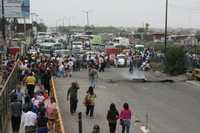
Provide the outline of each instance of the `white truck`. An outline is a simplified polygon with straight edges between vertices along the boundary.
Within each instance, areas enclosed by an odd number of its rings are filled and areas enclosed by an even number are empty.
[[[114,47],[119,46],[129,46],[129,39],[121,37],[116,37],[118,38],[114,38],[112,42],[114,46]]]

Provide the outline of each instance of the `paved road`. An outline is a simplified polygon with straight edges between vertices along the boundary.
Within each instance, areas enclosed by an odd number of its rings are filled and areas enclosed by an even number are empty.
[[[107,110],[111,102],[115,102],[119,110],[120,110],[124,102],[128,102],[133,109],[134,107],[135,114],[134,121],[133,119],[132,124],[136,119],[144,122],[147,111],[150,117],[149,124],[151,132],[156,133],[195,133],[199,132],[200,114],[200,88],[191,84],[186,82],[164,83],[140,83],[129,81],[132,77],[126,73],[124,69],[109,69],[106,73],[100,74],[100,78],[98,82],[98,86],[95,90],[97,95],[97,99],[95,111],[95,118],[93,119],[86,118],[84,114],[85,108],[82,103],[88,86],[87,72],[80,72],[74,73],[73,78],[56,78],[56,87],[62,115],[64,122],[66,133],[78,133],[78,124],[77,115],[71,116],[69,112],[69,105],[66,101],[66,92],[69,86],[72,81],[76,81],[80,83],[81,90],[79,92],[79,104],[78,111],[83,112],[83,121],[84,133],[90,133],[92,127],[95,123],[100,124],[102,133],[108,133],[107,121],[105,119]],[[137,133],[141,132],[139,128],[141,124],[132,125],[131,133],[135,132]],[[122,128],[118,125],[118,133],[120,133]]]

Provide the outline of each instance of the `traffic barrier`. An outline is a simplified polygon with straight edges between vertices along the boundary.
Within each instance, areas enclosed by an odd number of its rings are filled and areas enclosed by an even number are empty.
[[[197,79],[200,79],[200,69],[194,69],[192,72],[192,76]]]
[[[55,130],[56,133],[65,133],[64,126],[63,125],[63,121],[61,115],[60,108],[59,110],[59,105],[56,92],[55,87],[54,80],[52,77],[51,82],[51,86],[52,84],[51,90],[51,94],[50,95],[54,97],[56,100],[57,106],[57,108],[58,106],[57,111],[58,109],[56,117]]]

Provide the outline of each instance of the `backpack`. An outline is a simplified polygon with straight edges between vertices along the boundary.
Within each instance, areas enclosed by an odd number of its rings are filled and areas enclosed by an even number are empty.
[[[90,95],[86,95],[84,101],[85,106],[87,106],[91,104],[91,102]]]

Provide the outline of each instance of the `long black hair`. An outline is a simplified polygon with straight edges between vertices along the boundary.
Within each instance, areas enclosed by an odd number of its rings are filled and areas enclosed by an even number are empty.
[[[110,106],[110,109],[108,110],[113,111],[117,111],[116,107],[114,103],[113,102]]]
[[[94,93],[94,91],[93,87],[90,86],[87,92],[88,93],[91,95],[95,94]]]

